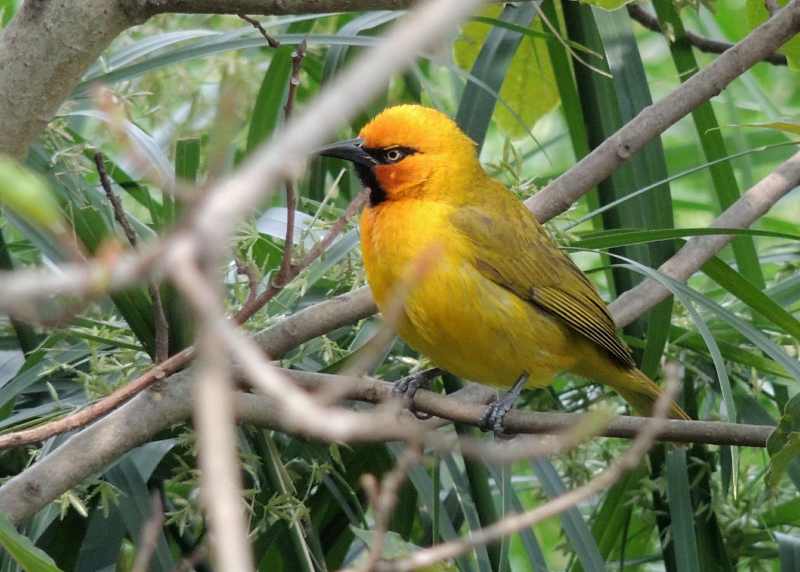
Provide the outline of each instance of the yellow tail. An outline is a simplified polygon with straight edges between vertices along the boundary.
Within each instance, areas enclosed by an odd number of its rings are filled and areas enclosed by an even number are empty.
[[[602,380],[620,394],[640,415],[651,416],[656,401],[662,393],[658,385],[638,369],[622,370],[620,367],[619,374],[612,379]],[[668,416],[675,419],[691,420],[690,416],[676,403],[671,402]]]

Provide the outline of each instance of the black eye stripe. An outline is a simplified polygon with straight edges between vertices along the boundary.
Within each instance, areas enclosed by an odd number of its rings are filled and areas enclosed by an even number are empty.
[[[393,164],[401,161],[406,157],[418,153],[417,150],[409,147],[401,146],[390,146],[381,148],[373,147],[364,147],[363,150],[367,152],[378,164]]]

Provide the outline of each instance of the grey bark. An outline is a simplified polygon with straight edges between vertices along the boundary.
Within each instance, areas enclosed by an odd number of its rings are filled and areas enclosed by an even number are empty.
[[[26,154],[28,146],[44,128],[75,86],[87,68],[96,61],[101,53],[118,34],[143,20],[139,15],[126,12],[120,4],[112,0],[26,0],[7,27],[0,31],[0,129],[0,152],[21,158]]]

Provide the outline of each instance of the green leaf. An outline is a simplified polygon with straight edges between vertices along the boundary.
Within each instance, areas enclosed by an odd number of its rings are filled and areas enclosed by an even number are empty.
[[[770,456],[769,470],[765,479],[770,488],[775,488],[790,462],[800,454],[800,394],[796,394],[786,405],[776,428],[767,440],[767,450]]]
[[[786,437],[781,448],[774,452],[771,452],[770,462],[765,477],[765,484],[771,491],[776,491],[782,477],[788,469],[789,464],[800,457],[800,433],[794,432]],[[772,435],[769,439],[772,440]]]
[[[654,5],[662,27],[670,30],[675,39],[668,44],[680,79],[683,83],[689,79],[700,69],[691,47],[686,40],[686,32],[672,0],[657,0]],[[713,107],[710,102],[705,102],[691,112],[705,157],[710,162],[726,157],[728,154]],[[717,199],[721,209],[728,209],[740,196],[737,180],[730,162],[720,162],[710,166],[709,170]],[[753,239],[741,237],[734,240],[732,246],[739,271],[757,287],[764,288],[765,284]]]
[[[499,126],[513,137],[528,133],[524,126],[534,125],[538,119],[553,109],[559,101],[552,67],[547,56],[547,45],[545,40],[529,35],[524,35],[518,30],[497,26],[491,28],[482,21],[472,21],[464,25],[461,36],[454,46],[454,59],[461,68],[470,69],[473,76],[482,80],[499,95],[511,110],[504,106],[495,109],[496,99],[473,84],[468,85],[465,89],[456,119],[464,131],[479,144],[483,141],[490,119],[494,113]],[[537,11],[534,3],[517,5],[508,5],[501,10],[501,6],[488,6],[482,12],[482,16],[494,18],[521,27],[530,25]],[[542,22],[536,22],[531,29],[535,32],[541,33]]]
[[[612,229],[584,234],[581,238],[570,243],[569,246],[580,248],[595,249],[601,249],[673,239],[689,236],[722,235],[760,236],[778,238],[784,238],[790,240],[800,240],[800,235],[754,229],[722,228],[697,228],[684,228],[645,229]]]
[[[18,533],[7,517],[4,513],[0,513],[0,545],[18,564],[26,572],[60,572],[60,569],[56,566],[54,562],[45,552],[38,548],[26,537]]]
[[[12,158],[0,155],[0,205],[8,208],[27,221],[56,234],[64,232],[65,228],[63,219],[57,202],[54,198],[46,182],[43,178],[21,165]]]
[[[444,462],[450,477],[458,493],[457,498],[469,530],[478,530],[484,526],[490,525],[495,520],[482,521],[481,516],[487,517],[486,506],[484,505],[480,515],[477,503],[489,500],[481,496],[474,498],[472,494],[476,490],[472,485],[472,481],[468,479],[466,473],[462,473],[452,454],[444,457]],[[501,565],[500,559],[499,542],[488,546],[484,545],[475,548],[477,558],[478,570],[482,572],[490,572],[498,570]],[[488,486],[488,473],[481,467],[484,476]],[[473,463],[473,470],[481,463]],[[478,490],[479,493],[486,493],[487,491]]]
[[[525,556],[532,567],[534,572],[548,572],[548,568],[543,550],[532,528],[525,528],[518,532],[526,552]],[[517,513],[524,513],[524,508],[519,496],[513,487],[509,478],[503,479],[504,475],[502,471],[491,465],[487,465],[496,483],[504,483],[504,488],[503,492],[506,496],[509,502],[511,510]]]
[[[139,540],[143,529],[150,523],[152,506],[151,495],[147,487],[147,477],[143,475],[136,462],[136,457],[143,455],[155,455],[155,461],[144,460],[145,464],[149,465],[153,462],[158,463],[165,452],[158,443],[149,443],[132,451],[125,456],[105,473],[105,478],[121,492],[118,511],[124,524],[132,538]],[[149,570],[168,572],[174,570],[175,564],[164,533],[160,532],[157,537],[155,548]]]
[[[569,542],[576,554],[585,572],[605,572],[605,563],[594,538],[580,512],[575,506],[561,513],[562,526]],[[541,458],[531,461],[531,465],[540,482],[545,493],[549,498],[554,498],[564,493],[566,489],[558,473],[552,463],[546,459]]]
[[[618,9],[633,1],[634,0],[585,0],[586,3],[609,11]]]
[[[782,131],[796,135],[800,135],[800,123],[798,123],[787,121],[776,121],[778,122],[754,123],[749,123],[727,126],[730,127],[746,127],[767,128]]]
[[[647,475],[642,467],[638,468],[624,475],[621,480],[608,490],[602,504],[594,517],[591,530],[593,535],[597,542],[600,553],[607,560],[611,557],[614,550],[617,546],[624,545],[627,539],[625,535],[627,531],[625,524],[632,516],[634,506],[632,502],[632,492],[636,490],[640,481]],[[570,572],[578,572],[584,570],[578,561],[572,568]]]
[[[0,27],[5,26],[14,16],[16,12],[17,8],[17,0],[0,0]]]
[[[702,271],[720,285],[733,294],[749,307],[796,339],[800,340],[800,322],[793,315],[778,304],[766,294],[748,281],[732,268],[717,257],[713,257],[702,266]]]
[[[294,48],[287,45],[279,48],[273,52],[270,64],[263,78],[251,116],[247,139],[246,150],[247,155],[257,146],[268,139],[279,123],[283,114],[283,103],[285,98],[292,69],[292,55]]]
[[[682,572],[701,572],[699,561],[694,522],[694,514],[691,499],[686,453],[686,449],[682,447],[675,447],[668,452],[666,462],[666,469],[667,489],[675,556],[678,570]]]
[[[439,495],[434,495],[433,484],[426,471],[420,465],[415,465],[410,468],[408,477],[417,491],[420,503],[420,508],[426,510],[429,515],[435,514],[433,507],[435,503],[442,505],[438,511],[440,536],[444,541],[457,540],[459,536]],[[455,558],[461,572],[470,572],[474,570],[471,559],[464,555]],[[396,459],[402,454],[402,447],[395,443],[388,443],[387,447]]]
[[[761,517],[765,525],[770,528],[783,525],[796,526],[800,525],[800,496],[775,505],[767,510]]]
[[[34,350],[38,345],[39,341],[35,331],[29,324],[10,317],[10,321],[15,333],[20,348],[24,354],[28,354]],[[10,252],[3,233],[2,228],[0,228],[0,270],[8,271],[12,271],[14,268]],[[3,367],[0,365],[0,384],[4,383],[2,373]]]

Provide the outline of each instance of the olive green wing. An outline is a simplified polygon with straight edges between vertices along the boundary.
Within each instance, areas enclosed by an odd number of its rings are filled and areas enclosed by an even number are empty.
[[[561,319],[571,328],[607,352],[621,364],[630,367],[636,367],[628,347],[617,336],[614,323],[604,303],[592,284],[579,268],[555,244],[544,229],[516,198],[506,191],[492,195],[492,206],[471,206],[458,208],[451,217],[452,224],[472,243],[475,267],[486,277],[539,308]]]

